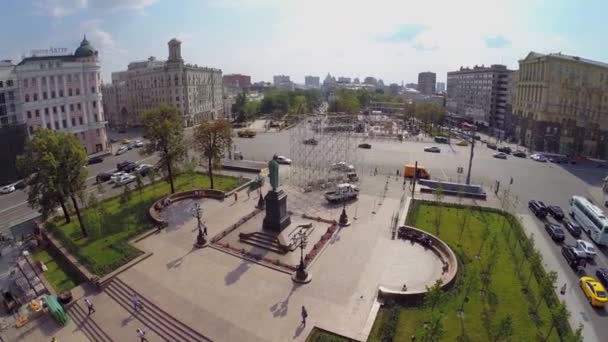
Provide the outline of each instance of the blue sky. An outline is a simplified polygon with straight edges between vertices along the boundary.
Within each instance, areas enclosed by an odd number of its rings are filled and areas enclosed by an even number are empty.
[[[446,72],[463,66],[502,63],[517,69],[517,60],[523,58],[529,51],[566,53],[608,62],[608,55],[605,14],[608,10],[608,1],[524,0],[495,1],[489,0],[439,0],[426,2],[417,0],[113,0],[2,0],[0,40],[0,58],[17,60],[27,51],[51,46],[75,49],[84,34],[101,53],[104,81],[109,82],[111,72],[124,69],[130,61],[142,60],[152,55],[164,60],[167,55],[166,42],[173,37],[182,39],[182,56],[190,63],[220,68],[226,73],[248,73],[256,80],[271,80],[273,74],[288,74],[297,82],[303,82],[304,75],[311,74],[323,77],[329,72],[336,76],[364,77],[369,75],[382,78],[386,82],[415,82],[418,72],[430,70],[438,73],[438,80],[445,80]]]

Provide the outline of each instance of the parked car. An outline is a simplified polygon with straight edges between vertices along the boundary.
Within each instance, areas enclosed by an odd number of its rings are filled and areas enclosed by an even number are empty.
[[[487,146],[488,148],[496,150],[497,149],[497,145],[493,143],[487,143]]]
[[[324,195],[327,201],[331,203],[340,202],[353,199],[357,199],[359,193],[359,189],[354,185],[346,183],[337,185],[335,190],[327,192]]]
[[[529,157],[533,160],[539,162],[547,162],[547,158],[540,154],[533,154]]]
[[[95,164],[102,163],[104,159],[100,156],[96,156],[96,157],[89,158],[88,162],[88,166],[89,165]]]
[[[605,287],[608,286],[608,268],[598,268],[596,271],[596,275],[598,279]]]
[[[534,213],[537,218],[544,219],[547,215],[547,209],[543,202],[535,200],[532,200],[528,202],[528,206],[530,210]]]
[[[310,139],[305,139],[303,142],[304,144],[309,145],[318,145],[318,141],[317,140],[313,138],[308,138]]]
[[[110,141],[110,143],[117,143],[118,141],[119,140],[115,138],[111,138]]]
[[[126,172],[127,173],[131,173],[135,171],[137,169],[138,165],[138,164],[131,162],[129,162],[129,164],[123,167],[122,171]]]
[[[102,183],[110,180],[112,176],[112,173],[102,172],[103,173],[99,173],[96,177],[96,182],[98,183]]]
[[[11,184],[12,185],[7,185],[0,188],[0,193],[3,194],[8,194],[14,192],[16,190],[15,186]]]
[[[506,161],[507,157],[507,154],[503,152],[498,152],[493,155],[494,158],[501,159],[505,159]]]
[[[124,161],[116,164],[116,169],[119,171],[123,171],[124,168],[128,166],[128,165],[133,162],[128,161]]]
[[[20,190],[25,189],[26,185],[25,181],[21,180],[13,184],[13,187],[14,185],[15,189]]]
[[[463,140],[460,141],[456,144],[459,146],[467,146],[470,144],[467,141]]]
[[[516,157],[522,158],[526,158],[526,156],[527,156],[525,152],[520,150],[517,150],[513,152],[512,155]]]
[[[440,153],[441,151],[441,149],[439,147],[435,146],[431,146],[429,147],[425,147],[424,150],[425,152]]]
[[[500,152],[502,152],[506,154],[511,154],[512,151],[510,147],[506,146],[502,146],[497,148],[497,150]]]
[[[116,155],[120,155],[123,154],[128,151],[128,148],[125,146],[121,146],[121,148],[120,146],[116,152]]]
[[[335,171],[347,172],[351,172],[355,171],[355,167],[353,165],[349,165],[344,162],[339,162],[332,165],[331,164],[330,170]]]
[[[551,238],[556,242],[563,242],[565,238],[565,235],[563,230],[562,230],[560,225],[553,223],[549,222],[545,222],[545,229]]]
[[[551,205],[547,207],[547,210],[550,215],[557,220],[561,221],[564,217],[565,216],[563,211],[560,206],[555,205]]]
[[[601,283],[595,279],[588,276],[580,277],[579,284],[585,296],[588,300],[591,305],[595,307],[604,307],[608,301],[608,297],[605,289]]]
[[[128,175],[128,173],[122,171],[116,172],[110,176],[110,182],[115,183],[116,183],[118,179],[119,179],[123,176]]]
[[[128,144],[127,147],[128,150],[132,150],[135,146],[135,144],[136,143],[132,142]]]
[[[137,148],[145,146],[144,145],[144,143],[140,140],[135,140],[134,142],[134,146]]]
[[[579,224],[575,221],[564,218],[562,222],[565,228],[570,232],[572,236],[576,238],[580,237],[582,233],[582,229]]]
[[[121,143],[124,145],[126,145],[130,143],[130,140],[125,138],[126,139],[122,139]]]
[[[578,239],[580,240],[576,240],[576,248],[584,252],[587,259],[594,259],[596,255],[596,252],[594,247],[592,243],[588,242],[589,241]]]
[[[255,137],[257,133],[255,131],[246,129],[247,130],[242,130],[237,132],[238,137],[245,138],[253,138]]]
[[[115,184],[118,186],[125,185],[132,182],[136,180],[136,177],[133,175],[127,174],[119,176],[115,182]]]
[[[361,143],[363,144],[359,144],[358,147],[364,149],[370,149],[372,148],[371,144],[367,143]]]
[[[120,134],[122,134],[126,133],[126,129],[122,128],[118,130],[119,135]]]
[[[581,251],[572,246],[563,246],[561,250],[562,254],[565,258],[567,262],[572,268],[577,269],[581,263],[581,260],[584,260],[584,256]]]
[[[292,160],[291,159],[284,156],[277,156],[277,162],[280,164],[290,165],[292,162]]]
[[[152,165],[148,164],[140,164],[135,168],[135,172],[136,172],[142,176],[147,176],[152,169]]]

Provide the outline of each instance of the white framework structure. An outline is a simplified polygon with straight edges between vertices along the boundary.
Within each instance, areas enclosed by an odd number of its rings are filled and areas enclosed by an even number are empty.
[[[290,130],[290,155],[293,161],[289,178],[291,185],[307,191],[331,188],[336,184],[347,180],[347,172],[331,167],[339,162],[354,166],[356,171],[361,162],[357,144],[358,140],[354,131],[355,124],[359,120],[356,114],[327,114],[307,117]],[[309,139],[314,139],[317,143],[316,145],[303,143]]]

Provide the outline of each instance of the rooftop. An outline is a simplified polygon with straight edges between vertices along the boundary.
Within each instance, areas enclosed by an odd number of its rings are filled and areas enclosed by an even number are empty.
[[[577,62],[581,62],[587,64],[596,66],[604,68],[608,68],[608,63],[601,62],[576,56],[567,55],[560,52],[556,53],[545,54],[539,53],[533,51],[528,54],[524,60],[529,59],[537,58],[550,57]]]

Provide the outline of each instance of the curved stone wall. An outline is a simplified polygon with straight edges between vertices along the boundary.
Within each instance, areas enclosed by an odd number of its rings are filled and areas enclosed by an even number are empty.
[[[168,223],[161,217],[160,212],[169,205],[175,202],[187,199],[211,198],[221,200],[225,199],[225,192],[213,189],[199,189],[197,190],[193,190],[174,193],[163,197],[154,203],[148,210],[148,215],[153,224],[160,229],[167,227]]]

